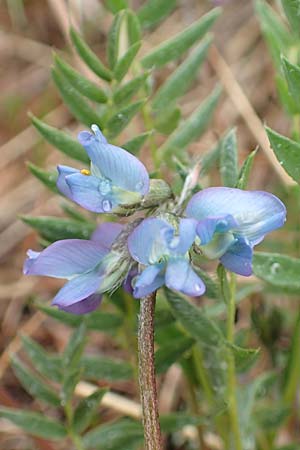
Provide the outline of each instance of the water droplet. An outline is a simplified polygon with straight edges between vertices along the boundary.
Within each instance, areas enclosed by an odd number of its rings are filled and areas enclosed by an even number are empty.
[[[272,274],[274,275],[278,273],[280,269],[280,264],[276,262],[272,264],[270,268]]]
[[[111,192],[111,182],[109,180],[105,179],[104,179],[100,181],[99,186],[99,192],[104,196]]]
[[[170,248],[173,249],[177,247],[180,241],[180,240],[179,236],[175,236],[171,241],[169,245]]]
[[[111,201],[107,199],[102,201],[102,208],[104,212],[110,212],[112,208],[112,204]]]
[[[200,292],[201,290],[201,286],[200,285],[196,283],[194,286],[194,288],[196,292]]]
[[[135,188],[138,192],[139,191],[144,187],[144,182],[141,181],[139,182],[135,185]]]

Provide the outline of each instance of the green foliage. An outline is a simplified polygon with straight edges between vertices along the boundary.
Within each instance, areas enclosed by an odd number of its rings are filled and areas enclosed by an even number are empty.
[[[102,379],[108,381],[115,382],[113,381],[127,380],[132,378],[133,374],[131,365],[124,361],[114,359],[103,356],[97,355],[99,356],[84,356],[81,361],[81,365],[83,372],[84,377],[91,379],[97,380]]]
[[[148,73],[145,73],[134,78],[125,84],[117,88],[114,93],[113,96],[114,103],[118,106],[120,105],[127,104],[134,95],[143,87],[148,76]]]
[[[230,130],[223,140],[221,149],[220,158],[220,172],[223,185],[229,187],[235,187],[237,183],[238,179],[238,153],[237,146],[236,133],[234,129]]]
[[[141,46],[141,42],[136,42],[130,47],[129,48],[123,56],[116,62],[114,70],[114,78],[119,82],[122,80],[127,73],[137,54]]]
[[[174,363],[179,360],[182,355],[188,350],[190,349],[194,342],[194,340],[188,337],[179,337],[175,341],[171,339],[171,342],[167,342],[156,351],[155,356],[155,362],[157,375],[163,373]]]
[[[140,109],[141,109],[145,102],[143,99],[121,109],[113,116],[109,120],[106,125],[106,128],[108,132],[108,136],[111,138],[118,136],[123,129],[127,126]]]
[[[82,433],[85,429],[89,427],[99,407],[100,402],[107,391],[107,389],[98,389],[93,393],[80,401],[74,413],[73,426],[77,433]]]
[[[283,8],[293,31],[296,35],[299,35],[300,31],[299,23],[300,11],[300,1],[298,0],[281,0]]]
[[[85,434],[83,441],[85,448],[90,448],[104,450],[118,450],[122,448],[122,450],[131,450],[135,449],[143,443],[143,431],[140,423],[129,419],[122,419],[114,422],[99,426]]]
[[[254,161],[254,159],[257,153],[257,150],[253,150],[248,156],[244,162],[240,171],[236,185],[237,188],[242,189],[246,189],[247,187],[251,171]]]
[[[46,171],[31,163],[28,163],[28,167],[31,173],[38,179],[49,189],[53,192],[57,194],[59,192],[56,186],[57,177],[57,173],[56,172],[52,172]]]
[[[169,1],[161,0],[149,0],[139,9],[138,13],[138,18],[143,28],[150,28],[156,25],[164,19],[169,16],[169,15],[173,10],[176,6],[178,0],[167,0]]]

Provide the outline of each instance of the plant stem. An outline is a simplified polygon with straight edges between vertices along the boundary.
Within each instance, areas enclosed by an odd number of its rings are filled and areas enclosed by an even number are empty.
[[[142,406],[145,444],[145,450],[162,450],[162,440],[159,420],[157,394],[156,385],[154,361],[154,313],[155,309],[156,291],[140,300],[140,308],[138,334],[139,371],[139,376],[140,394]]]
[[[67,426],[68,434],[70,438],[74,444],[76,450],[85,450],[81,440],[80,436],[75,433],[73,429],[73,423],[72,425],[73,419],[73,414],[72,407],[70,402],[68,402],[65,406],[65,412],[67,420]]]
[[[227,359],[227,372],[228,406],[230,419],[234,442],[235,450],[243,450],[242,442],[241,437],[239,425],[238,412],[237,402],[236,395],[236,386],[235,363],[234,356],[231,350],[229,348]],[[235,279],[235,275],[231,273],[230,289],[230,293],[227,304],[227,337],[228,343],[234,343],[234,332],[235,310],[235,290],[236,284]]]

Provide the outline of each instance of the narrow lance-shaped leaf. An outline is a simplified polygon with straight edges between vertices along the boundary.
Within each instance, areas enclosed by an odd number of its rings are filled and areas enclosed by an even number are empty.
[[[129,45],[131,46],[135,43],[139,41],[141,41],[142,36],[140,22],[136,14],[131,10],[127,9],[126,13],[127,25],[127,30]]]
[[[171,342],[168,342],[157,350],[155,354],[155,363],[157,375],[158,374],[164,373],[173,363],[177,362],[184,353],[191,348],[194,343],[193,339],[189,337],[181,337],[183,338],[178,338],[174,340],[172,338]]]
[[[229,187],[233,187],[236,185],[238,177],[238,161],[236,133],[234,129],[231,129],[225,137],[223,141],[220,156],[220,172],[223,185]]]
[[[300,279],[299,275],[300,271],[300,259],[293,258],[282,254],[273,253],[255,252],[253,260],[253,271],[256,276],[271,284],[273,286],[291,292],[300,293]]]
[[[281,0],[282,5],[289,22],[294,33],[299,36],[300,30],[300,0]]]
[[[74,413],[73,424],[74,429],[77,433],[81,433],[89,426],[93,419],[99,407],[99,405],[104,395],[107,391],[107,389],[99,389],[87,397],[80,401]]]
[[[56,186],[57,176],[57,172],[52,172],[46,171],[31,163],[28,163],[28,167],[31,173],[38,179],[48,188],[52,191],[57,194],[59,194],[59,192]]]
[[[130,46],[129,48],[125,53],[116,63],[114,71],[114,78],[119,82],[122,80],[127,73],[137,54],[141,46],[141,42],[137,42]]]
[[[80,162],[89,163],[89,159],[85,151],[79,142],[71,138],[68,134],[63,131],[51,126],[40,120],[34,116],[31,116],[32,123],[38,131],[50,144],[54,146],[63,153]]]
[[[287,363],[286,368],[283,375],[284,400],[287,404],[291,404],[295,398],[298,387],[299,380],[300,376],[300,360],[299,356],[300,348],[300,311],[298,314],[293,332],[292,339],[288,353],[288,359]]]
[[[54,55],[54,61],[56,66],[63,74],[72,86],[79,92],[86,97],[93,101],[100,103],[105,103],[107,100],[107,96],[103,90],[98,86],[94,83],[83,76],[73,68],[57,55]]]
[[[171,12],[175,9],[178,0],[149,0],[138,10],[137,14],[142,27],[145,28],[149,28],[154,26],[169,16]]]
[[[282,57],[282,66],[288,85],[289,91],[297,106],[300,102],[300,67],[289,62],[286,58]],[[298,112],[300,112],[300,106],[298,106]],[[299,20],[299,28],[300,26],[300,18]]]
[[[73,368],[77,366],[80,358],[81,358],[86,341],[86,326],[83,321],[76,330],[75,330],[70,338],[68,343],[63,353],[63,363],[66,369],[71,372]]]
[[[204,314],[202,310],[191,303],[182,296],[177,293],[176,294],[169,290],[166,290],[166,297],[175,316],[184,328],[187,333],[195,339],[200,341],[203,344],[210,346],[223,346],[225,341],[222,333],[218,326]]]
[[[299,113],[300,109],[300,105],[296,103],[290,92],[286,79],[281,76],[282,75],[276,74],[275,76],[276,86],[278,93],[279,98],[286,111],[290,116],[294,116],[294,115]]]
[[[137,154],[144,144],[148,138],[152,133],[152,131],[148,131],[150,132],[146,132],[139,135],[122,145],[122,149],[123,148],[130,152],[134,154]]]
[[[172,433],[177,431],[183,428],[188,425],[192,425],[196,426],[204,422],[204,418],[199,416],[194,416],[181,412],[174,413],[166,414],[160,416],[160,422],[163,433]]]
[[[11,359],[12,367],[17,377],[23,386],[30,395],[34,398],[42,401],[55,407],[60,407],[60,400],[56,392],[48,386],[37,376],[30,370],[14,355]]]
[[[172,60],[176,60],[206,34],[220,14],[222,9],[218,8],[215,8],[182,32],[164,42],[154,49],[144,57],[142,58],[141,62],[144,68],[158,67],[162,67]]]
[[[22,221],[28,225],[35,229],[46,239],[51,242],[62,239],[88,239],[95,228],[96,224],[85,222],[87,223],[80,222],[77,220],[67,219],[55,217],[47,216],[36,217],[32,216],[21,216]]]
[[[85,448],[102,449],[105,444],[105,449],[114,450],[132,450],[138,448],[143,441],[143,429],[141,423],[130,419],[122,419],[113,422],[98,426],[85,434],[83,442]]]
[[[43,375],[52,380],[57,382],[61,382],[62,376],[62,372],[61,359],[58,355],[54,355],[50,354],[44,350],[42,346],[27,336],[22,336],[22,343],[25,350],[32,363],[37,370]]]
[[[180,125],[178,129],[173,132],[161,148],[159,154],[162,160],[166,153],[167,154],[176,150],[182,152],[187,145],[201,136],[208,124],[213,114],[217,104],[221,91],[218,86],[209,97],[205,99],[199,107]]]
[[[83,376],[89,379],[93,379],[97,380],[102,379],[109,381],[115,381],[126,380],[131,379],[133,375],[132,368],[130,364],[124,361],[114,359],[103,356],[83,356],[80,363],[83,370]]]
[[[106,125],[107,133],[110,138],[113,138],[119,135],[121,132],[127,125],[143,105],[145,103],[145,99],[134,103],[120,110],[112,117],[108,121]]]
[[[128,7],[128,4],[126,0],[105,0],[104,3],[107,8],[114,14],[115,14],[120,11],[120,10],[125,9]]]
[[[164,109],[159,110],[159,112],[154,121],[154,128],[159,132],[165,135],[169,135],[176,129],[181,118],[181,111],[177,105],[170,102],[171,106]]]
[[[65,405],[69,403],[73,396],[76,387],[80,380],[81,372],[80,368],[78,367],[73,367],[70,371],[69,367],[68,369],[64,371],[64,377],[60,396],[62,401],[62,404]]]
[[[107,49],[107,58],[110,68],[114,69],[117,62],[119,58],[119,51],[120,43],[121,35],[120,37],[121,29],[123,23],[126,18],[126,11],[122,10],[116,14],[108,34]]]
[[[78,53],[81,58],[87,65],[91,70],[101,78],[107,81],[112,81],[112,74],[110,70],[104,66],[104,65],[93,51],[89,47],[84,41],[78,32],[72,27],[70,31],[70,36],[73,43]]]
[[[67,432],[64,426],[60,423],[46,417],[42,414],[38,413],[19,410],[15,410],[11,408],[0,407],[0,416],[9,420],[21,428],[28,433],[45,439],[54,440],[61,440],[67,436]]]
[[[282,135],[267,127],[266,128],[271,147],[273,150],[279,162],[283,167],[288,174],[298,183],[300,183],[300,144]]]
[[[146,80],[148,76],[148,73],[145,73],[134,78],[118,88],[116,90],[113,95],[113,100],[116,105],[120,105],[125,104],[134,96],[145,83]]]
[[[55,83],[60,93],[62,98],[75,118],[84,124],[90,127],[92,124],[96,124],[102,127],[102,118],[91,107],[78,92],[68,81],[57,69],[52,69],[52,76]]]
[[[198,75],[198,71],[206,56],[211,41],[211,37],[209,37],[195,49],[193,53],[189,56],[165,82],[158,90],[152,101],[152,106],[154,110],[164,109],[168,105],[173,102],[174,102],[186,92],[190,86],[192,82]]]
[[[257,151],[257,149],[250,153],[244,162],[239,174],[238,180],[236,184],[236,187],[240,189],[246,189],[247,187],[249,178],[254,161]]]

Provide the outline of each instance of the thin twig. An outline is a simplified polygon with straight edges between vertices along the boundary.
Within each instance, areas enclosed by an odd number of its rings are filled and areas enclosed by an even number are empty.
[[[154,360],[154,317],[156,294],[155,292],[141,299],[140,304],[139,324],[138,335],[139,369],[139,376],[140,394],[142,406],[145,443],[145,450],[162,450],[162,439],[159,421],[158,406]]]

